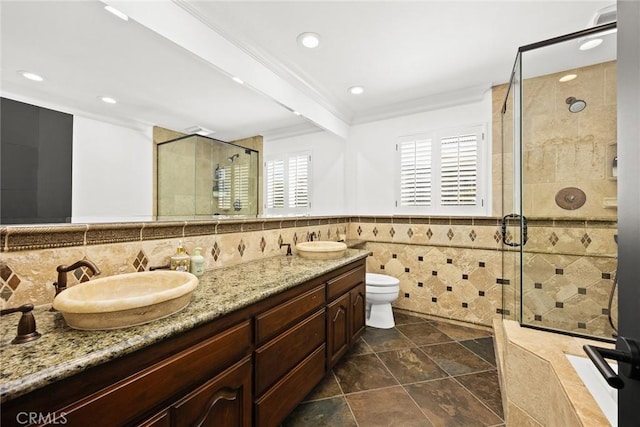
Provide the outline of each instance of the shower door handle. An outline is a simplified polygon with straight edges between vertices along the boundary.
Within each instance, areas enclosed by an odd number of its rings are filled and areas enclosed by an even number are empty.
[[[516,247],[523,246],[527,243],[528,237],[527,221],[526,217],[518,214],[508,214],[508,215],[503,216],[501,226],[502,242],[507,245],[512,247]],[[522,229],[522,243],[507,242],[507,235],[506,237],[507,229],[507,219],[521,219]]]
[[[622,373],[630,379],[640,380],[640,343],[630,338],[622,337],[618,337],[618,346],[619,350],[608,349],[590,345],[584,345],[583,348],[585,352],[611,387],[618,389],[624,388],[624,382],[615,372],[605,360],[605,358],[611,359],[620,362],[619,369]]]

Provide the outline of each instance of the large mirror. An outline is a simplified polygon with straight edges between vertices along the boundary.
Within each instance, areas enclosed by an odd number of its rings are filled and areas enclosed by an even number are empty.
[[[105,2],[87,0],[81,2],[59,1],[0,2],[2,66],[1,97],[72,115],[72,213],[67,222],[107,222],[152,220],[156,218],[155,156],[154,127],[173,130],[180,134],[200,133],[224,141],[231,142],[285,128],[314,125],[268,97],[232,80],[231,76],[201,58],[132,19],[125,21],[105,11]],[[26,72],[38,75],[43,79],[31,80]],[[12,161],[6,150],[3,161]]]

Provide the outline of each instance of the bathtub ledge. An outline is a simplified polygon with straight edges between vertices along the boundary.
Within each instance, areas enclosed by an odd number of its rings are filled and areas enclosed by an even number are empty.
[[[520,425],[524,416],[534,425],[578,425],[588,427],[598,427],[611,425],[565,355],[569,354],[585,357],[582,345],[589,344],[614,348],[612,344],[520,327],[516,321],[496,319],[493,326],[496,331],[498,366],[503,392],[503,396],[507,425]]]

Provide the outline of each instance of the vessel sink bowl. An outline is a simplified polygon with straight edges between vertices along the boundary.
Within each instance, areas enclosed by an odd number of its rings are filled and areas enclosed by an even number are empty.
[[[297,252],[301,257],[309,259],[335,259],[340,258],[344,255],[347,248],[346,244],[342,242],[328,241],[310,241],[308,242],[303,242],[296,245]]]
[[[94,330],[115,329],[144,324],[171,315],[185,308],[189,303],[193,292],[197,287],[198,279],[195,275],[185,272],[155,270],[157,271],[124,274],[95,279],[67,288],[54,298],[53,307],[61,313],[70,327],[83,330]]]

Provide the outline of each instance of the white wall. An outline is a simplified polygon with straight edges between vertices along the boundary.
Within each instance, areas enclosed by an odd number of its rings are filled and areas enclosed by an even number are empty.
[[[282,153],[309,150],[313,151],[313,195],[311,215],[333,214],[390,215],[395,214],[395,146],[398,137],[433,130],[472,124],[481,124],[485,126],[488,151],[491,147],[491,121],[492,109],[491,90],[488,90],[481,101],[474,103],[414,114],[352,126],[347,140],[341,139],[327,132],[322,132],[274,140],[264,139],[264,157]],[[487,151],[487,158],[491,159],[491,152]],[[490,192],[490,177],[488,184]],[[492,206],[489,199],[488,206]]]
[[[284,153],[293,153],[303,151],[312,151],[311,209],[309,214],[316,215],[342,215],[347,213],[345,206],[345,151],[346,145],[345,140],[328,132],[319,132],[310,134],[273,140],[265,138],[263,143],[264,159]]]
[[[73,134],[72,215],[72,222],[144,221],[152,219],[153,194],[152,190],[153,182],[152,156],[153,152],[152,131],[151,127],[139,130],[74,115]]]
[[[346,192],[345,197],[348,202],[347,209],[349,214],[372,215],[391,215],[395,213],[395,162],[396,156],[395,147],[398,137],[434,130],[473,124],[484,124],[488,134],[484,136],[489,150],[491,146],[491,91],[489,90],[480,102],[441,109],[352,126],[347,143],[347,159]],[[488,152],[488,160],[492,153]],[[491,206],[490,200],[487,206]]]

